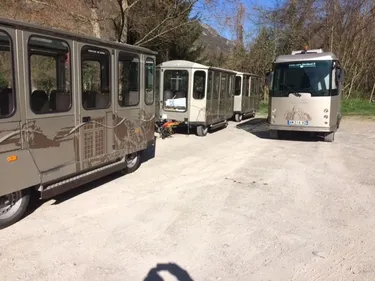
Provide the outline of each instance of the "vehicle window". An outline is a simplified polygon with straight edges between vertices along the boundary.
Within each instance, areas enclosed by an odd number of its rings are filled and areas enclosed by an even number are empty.
[[[62,40],[31,36],[28,43],[29,64],[30,82],[30,102],[31,110],[37,114],[44,114],[61,112],[65,112],[70,110],[72,104],[71,85],[71,74],[70,52],[68,44]]]
[[[245,96],[249,96],[249,78],[248,76],[244,76],[243,81],[243,94],[241,95]]]
[[[257,81],[256,77],[251,77],[250,80],[251,78],[250,85],[250,89],[251,89],[249,94],[252,95],[250,96],[256,95],[257,91]]]
[[[228,98],[230,99],[234,94],[234,85],[233,80],[234,82],[235,76],[233,75],[229,75],[228,93]]]
[[[241,76],[236,76],[235,81],[235,95],[237,96],[241,95],[241,80],[242,80]]]
[[[145,64],[145,101],[146,105],[150,105],[153,104],[154,100],[154,81],[155,77],[154,76],[154,72],[155,64],[153,59],[149,58],[147,58]]]
[[[193,96],[194,99],[203,99],[205,96],[205,89],[206,77],[206,73],[203,71],[195,71],[194,74]]]
[[[168,110],[182,111],[186,111],[187,101],[188,95],[189,75],[188,71],[184,70],[165,70],[164,73],[163,96],[163,106]]]
[[[215,71],[214,74],[214,84],[213,99],[216,100],[219,98],[220,82],[220,73]]]
[[[226,95],[227,90],[228,92],[227,81],[227,74],[223,74],[222,72],[221,79],[221,91],[220,96],[221,98],[219,99],[224,99]]]
[[[276,63],[272,95],[279,97],[285,97],[289,96],[290,92],[304,92],[311,93],[311,96],[316,97],[325,96],[329,96],[331,92],[330,89],[330,78],[332,67],[332,60],[328,60],[326,61],[307,61],[284,63],[277,64]]]
[[[15,110],[15,96],[13,78],[12,48],[11,40],[8,34],[4,32],[0,31],[0,118],[10,117]]]
[[[213,72],[211,71],[208,72],[208,77],[207,92],[207,100],[211,100],[212,96],[212,92],[213,86],[212,88],[213,78]]]
[[[156,105],[159,104],[160,104],[160,71],[158,68],[156,71],[156,76],[155,91],[155,95]]]
[[[139,87],[139,59],[137,55],[120,52],[119,57],[118,65],[119,69],[118,94],[118,103],[120,107],[137,106],[140,100]]]
[[[86,110],[95,109],[108,109],[111,103],[110,86],[110,55],[108,50],[90,46],[84,46],[81,51],[81,58],[82,62],[81,66],[82,88],[82,105]]]

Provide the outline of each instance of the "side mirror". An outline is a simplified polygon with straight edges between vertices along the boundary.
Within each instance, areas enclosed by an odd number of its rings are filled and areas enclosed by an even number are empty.
[[[265,80],[266,85],[270,88],[272,87],[273,76],[273,72],[271,71],[272,72],[267,72],[266,75],[266,80],[265,78],[266,82]]]
[[[345,82],[344,81],[344,73],[343,69],[339,68],[336,68],[336,82],[341,83]]]

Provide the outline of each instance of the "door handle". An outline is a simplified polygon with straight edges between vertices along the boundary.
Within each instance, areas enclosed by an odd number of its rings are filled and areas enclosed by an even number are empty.
[[[86,123],[91,121],[91,117],[89,116],[84,117],[82,118],[82,122],[85,122]]]

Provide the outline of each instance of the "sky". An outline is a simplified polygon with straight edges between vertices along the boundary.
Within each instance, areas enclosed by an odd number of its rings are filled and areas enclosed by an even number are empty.
[[[203,22],[211,26],[221,35],[226,38],[231,40],[235,39],[235,32],[232,25],[234,16],[239,3],[243,4],[245,8],[244,25],[245,40],[248,41],[256,34],[257,27],[256,22],[259,16],[256,7],[271,8],[274,4],[276,0],[211,0],[216,4],[210,6],[205,3],[206,0],[199,0],[194,9],[194,13],[199,13]],[[229,23],[226,23],[226,18],[230,18]]]

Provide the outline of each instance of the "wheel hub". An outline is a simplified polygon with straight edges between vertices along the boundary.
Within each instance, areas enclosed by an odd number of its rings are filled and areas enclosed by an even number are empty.
[[[130,155],[128,159],[126,161],[127,167],[130,168],[131,168],[136,164],[137,160],[137,155],[135,154],[131,155]]]
[[[6,213],[20,200],[22,196],[21,191],[17,191],[0,197],[0,216]]]

